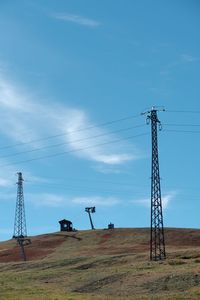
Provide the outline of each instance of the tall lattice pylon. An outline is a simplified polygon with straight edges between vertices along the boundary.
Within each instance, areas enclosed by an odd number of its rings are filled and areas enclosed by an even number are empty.
[[[158,146],[157,127],[159,124],[159,129],[161,129],[161,124],[157,116],[157,111],[160,110],[164,111],[164,109],[156,109],[154,106],[150,111],[146,112],[147,116],[147,123],[151,122],[151,127],[152,149],[152,159],[151,182],[151,224],[150,247],[150,259],[155,261],[162,260],[166,258],[165,245],[164,232],[163,217],[162,206],[161,189],[160,180],[159,165]]]
[[[23,238],[27,236],[26,220],[25,215],[24,197],[23,192],[23,181],[22,173],[20,172],[17,173],[18,177],[17,188],[17,192],[16,209],[15,214],[14,231],[13,238]]]

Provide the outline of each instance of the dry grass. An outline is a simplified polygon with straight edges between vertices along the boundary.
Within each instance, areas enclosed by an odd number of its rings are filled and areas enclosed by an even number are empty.
[[[200,230],[182,229],[166,229],[166,241],[168,257],[164,262],[149,262],[148,257],[148,247],[149,231],[145,229],[116,229],[112,230],[81,231],[74,233],[57,233],[48,235],[33,237],[32,242],[26,249],[29,262],[20,262],[19,250],[16,246],[14,241],[0,243],[0,299],[5,300],[86,300],[151,299],[178,299],[200,299]]]

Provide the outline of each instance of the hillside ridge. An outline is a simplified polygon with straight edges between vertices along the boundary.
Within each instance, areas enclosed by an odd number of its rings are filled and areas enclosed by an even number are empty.
[[[68,248],[67,255],[69,256],[82,255],[89,256],[94,254],[97,255],[107,255],[129,253],[133,252],[136,253],[148,253],[149,248],[150,228],[117,228],[113,229],[82,230],[71,232],[56,232],[33,236],[30,236],[31,244],[25,247],[27,255],[27,260],[32,260],[43,259],[62,249],[62,244]],[[181,247],[200,247],[200,229],[182,228],[165,228],[165,232],[166,248]],[[9,262],[20,261],[22,256],[19,255],[19,248],[15,239],[12,239],[4,242],[0,242],[0,262]],[[90,244],[90,250],[87,249]]]
[[[14,239],[0,243],[0,300],[99,300],[150,299],[154,300],[189,299],[200,300],[200,229],[166,228],[165,232],[167,259],[159,262],[150,262],[149,257],[149,228],[117,228],[113,230],[86,230],[74,232],[58,232],[35,236],[31,237],[32,243],[25,247],[27,262],[22,261],[19,247]]]

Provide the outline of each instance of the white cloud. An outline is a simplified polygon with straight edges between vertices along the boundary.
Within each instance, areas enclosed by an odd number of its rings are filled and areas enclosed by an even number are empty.
[[[137,204],[142,206],[149,207],[151,206],[151,204],[150,200],[151,202],[150,198],[142,198],[144,199],[131,200],[130,202],[134,204]]]
[[[38,206],[56,207],[64,206],[62,205],[64,204],[66,199],[62,196],[56,194],[44,193],[36,194],[32,194],[28,193],[27,195],[26,193],[26,201],[31,202],[33,205]]]
[[[51,16],[55,18],[55,19],[62,20],[62,21],[75,23],[80,25],[83,26],[91,27],[92,28],[100,26],[100,23],[95,20],[84,17],[79,15],[64,13],[58,13]]]
[[[120,164],[122,162],[128,161],[133,159],[133,156],[131,155],[126,154],[116,155],[118,154],[110,155],[106,155],[101,154],[97,155],[98,162],[99,161],[101,161],[107,164]]]
[[[5,167],[1,166],[0,171],[0,185],[1,189],[0,194],[1,199],[8,199],[9,197],[9,193],[6,193],[7,189],[9,189],[15,187],[17,180],[16,172],[17,172],[15,168],[11,166],[7,167]],[[0,165],[4,165],[2,164],[9,161],[2,160],[0,157]],[[15,196],[16,198],[16,195]]]
[[[163,210],[167,209],[170,203],[174,198],[176,196],[177,192],[173,191],[167,194],[164,194],[162,197],[162,206]],[[150,208],[151,206],[151,199],[149,198],[143,198],[145,199],[132,200],[131,203],[143,206],[147,208]]]
[[[198,57],[195,57],[189,54],[181,54],[177,59],[169,63],[165,66],[163,68],[160,72],[160,75],[166,76],[164,75],[170,75],[171,71],[180,66],[183,65],[196,62],[200,60]]]
[[[0,132],[8,137],[12,140],[16,142],[26,143],[33,139],[39,139],[39,128],[38,124],[42,122],[38,120],[42,117],[36,113],[42,113],[43,108],[38,104],[34,104],[29,95],[25,92],[19,89],[14,85],[0,75],[0,116],[1,120],[0,125]],[[36,143],[31,145],[31,147],[41,145]]]
[[[91,205],[109,206],[113,206],[119,204],[121,202],[118,198],[112,197],[93,196],[87,196],[89,197],[76,197],[72,199],[72,202],[76,204]]]
[[[191,63],[199,60],[200,59],[191,55],[186,54],[182,54],[181,57],[182,61],[187,63]]]
[[[115,165],[106,165],[98,164],[94,166],[93,165],[93,169],[103,174],[121,174],[123,171],[119,168],[118,164],[117,166]]]
[[[172,199],[173,201],[174,195],[175,194],[169,194],[164,196],[163,195],[162,201],[162,205],[163,209],[166,209],[171,201]]]
[[[59,207],[63,207],[68,206],[72,204],[90,205],[109,206],[113,206],[118,204],[121,202],[118,198],[114,197],[93,196],[84,196],[72,197],[49,193],[39,193],[41,194],[33,193],[26,193],[26,201],[31,203],[32,204],[37,207],[45,206],[54,208]]]
[[[24,181],[26,185],[29,184],[47,183],[52,183],[52,179],[42,177],[33,175],[32,173],[26,170],[23,173],[23,175]]]
[[[104,143],[108,143],[112,140],[116,139],[116,136],[112,134],[108,136],[102,136],[105,134],[109,133],[100,128],[94,126],[88,119],[86,115],[83,111],[77,110],[71,110],[69,119],[64,121],[61,128],[67,133],[66,138],[69,145],[73,150],[77,151],[80,149],[84,149],[76,154],[80,157],[83,157],[90,160],[103,163],[109,165],[117,165],[137,158],[130,154],[123,153],[120,149],[120,144],[118,147],[118,153],[116,153],[116,146],[109,145],[103,145]],[[87,138],[91,136],[99,136],[98,138],[92,139]],[[81,130],[81,128],[91,128],[88,130]]]
[[[6,187],[10,185],[10,181],[9,180],[4,178],[0,178],[0,187]]]
[[[46,136],[59,134],[59,142],[66,143],[64,150],[75,152],[72,154],[81,158],[108,165],[119,165],[134,159],[138,159],[137,155],[126,153],[125,147],[129,145],[125,142],[109,144],[111,140],[117,140],[120,138],[115,134],[109,134],[109,131],[96,126],[89,119],[85,111],[78,109],[70,108],[62,105],[48,104],[35,101],[35,97],[29,93],[16,87],[16,85],[7,80],[0,73],[0,116],[1,120],[0,127],[0,133],[9,138],[14,143],[26,143],[19,148],[17,152],[36,149],[41,147],[50,145],[54,143],[58,144],[58,140],[53,139],[49,140],[41,139]],[[28,158],[36,157],[32,154],[39,153],[39,156],[45,156],[49,148],[42,152],[33,152],[29,154]],[[55,152],[64,152],[55,147]],[[17,160],[23,160],[19,158]],[[29,143],[31,141],[35,142]]]

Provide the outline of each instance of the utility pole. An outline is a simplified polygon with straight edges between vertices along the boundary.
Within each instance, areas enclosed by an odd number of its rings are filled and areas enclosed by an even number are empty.
[[[93,230],[95,229],[92,221],[91,214],[91,213],[95,213],[95,209],[96,211],[95,207],[86,207],[85,210],[88,214],[89,216],[91,227],[92,231]]]
[[[163,219],[162,204],[161,191],[160,180],[159,165],[158,146],[157,129],[157,125],[159,125],[159,130],[161,130],[161,123],[157,116],[157,111],[163,111],[165,110],[162,108],[151,107],[153,108],[149,111],[142,113],[147,115],[147,124],[151,123],[151,129],[152,149],[151,184],[151,224],[150,247],[150,259],[155,261],[162,260],[166,258],[165,246],[164,231]]]
[[[23,179],[21,171],[16,174],[18,175],[17,188],[17,192],[16,209],[15,214],[14,231],[13,238],[15,238],[21,250],[21,254],[24,261],[26,261],[26,255],[24,247],[25,246],[31,243],[31,240],[26,238],[27,236],[26,220],[25,215],[24,195],[23,194]]]

